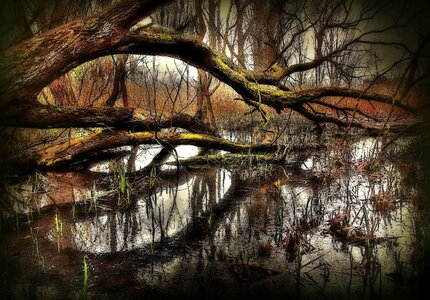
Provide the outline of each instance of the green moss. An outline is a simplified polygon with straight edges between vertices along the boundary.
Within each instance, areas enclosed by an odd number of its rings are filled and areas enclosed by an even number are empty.
[[[85,24],[83,28],[83,30],[91,32],[96,30],[99,26],[100,24],[98,18],[90,18]]]
[[[220,69],[226,71],[224,70],[228,70],[230,69],[226,63],[225,65],[225,63],[220,57],[216,57],[216,61],[218,66]]]
[[[186,160],[182,161],[182,164],[188,167],[193,168],[203,168],[215,164],[243,164],[263,162],[269,158],[264,155],[247,153],[249,154],[240,153],[242,154],[233,154],[229,153],[231,154],[227,154],[221,155],[217,154],[202,156],[195,156]]]
[[[290,92],[285,91],[278,89],[274,91],[273,90],[272,95],[276,97],[280,97],[285,98],[290,96],[293,94]]]
[[[129,132],[129,136],[132,138],[141,139],[147,139],[152,138],[155,136],[150,132],[132,132],[130,134]]]
[[[271,97],[282,98],[288,97],[289,92],[284,91],[279,89],[275,89],[264,85],[260,85],[257,83],[253,83],[252,86],[253,89],[257,90],[261,93],[267,95]]]
[[[183,139],[198,140],[204,140],[205,138],[205,137],[199,134],[191,133],[185,133],[181,134],[181,136]]]
[[[133,119],[138,120],[145,120],[145,116],[138,110],[133,110]]]
[[[144,37],[145,35],[148,40],[153,40],[157,42],[162,42],[168,44],[173,44],[176,42],[174,36],[174,35],[168,33],[150,32],[143,32],[145,33],[141,33]]]
[[[157,38],[158,38],[163,41],[167,41],[170,42],[174,41],[174,39],[173,35],[164,33],[159,33],[158,35],[157,33]]]

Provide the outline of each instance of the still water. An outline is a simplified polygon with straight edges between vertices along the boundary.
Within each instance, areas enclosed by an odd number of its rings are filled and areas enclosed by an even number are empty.
[[[9,184],[8,192],[13,201],[7,230],[2,233],[2,241],[6,248],[2,256],[2,292],[5,298],[142,298],[200,297],[221,299],[240,296],[284,298],[293,296],[299,298],[395,298],[410,294],[410,280],[414,275],[415,227],[416,209],[412,202],[417,189],[410,184],[411,166],[394,158],[408,142],[403,140],[392,143],[387,151],[380,139],[363,137],[332,142],[329,148],[309,153],[299,162],[287,159],[283,165],[252,165],[245,161],[233,165],[187,168],[181,166],[180,161],[199,154],[200,148],[183,145],[165,152],[160,146],[143,146],[120,149],[131,152],[128,156],[112,161],[96,163],[81,171],[38,173]],[[164,163],[155,169],[150,162],[162,156]]]

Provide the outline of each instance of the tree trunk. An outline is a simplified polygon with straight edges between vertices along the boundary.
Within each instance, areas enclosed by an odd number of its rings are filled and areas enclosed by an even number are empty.
[[[259,144],[255,145],[235,143],[221,138],[217,138],[209,135],[189,133],[143,132],[133,133],[126,131],[114,131],[108,130],[100,133],[90,135],[36,151],[33,154],[18,161],[19,165],[36,165],[40,167],[50,168],[67,164],[82,158],[89,154],[104,150],[127,145],[151,144],[174,145],[192,145],[214,149],[223,150],[236,153],[239,152],[259,152],[274,151],[278,149],[278,146],[273,144]]]
[[[365,123],[345,121],[337,116],[323,114],[306,109],[305,105],[325,97],[352,97],[362,100],[372,100],[395,105],[414,113],[414,109],[401,103],[401,99],[395,99],[391,96],[346,88],[322,88],[287,91],[277,87],[279,80],[294,73],[309,70],[321,64],[321,61],[293,65],[282,69],[279,75],[273,76],[262,73],[249,71],[238,66],[226,57],[217,53],[194,38],[172,33],[157,27],[134,30],[130,31],[130,27],[140,19],[148,15],[158,6],[169,1],[139,0],[123,0],[115,4],[112,8],[92,17],[79,19],[45,32],[8,49],[0,54],[0,92],[3,101],[1,113],[5,115],[6,120],[2,120],[5,124],[23,126],[18,120],[41,126],[41,122],[33,118],[42,112],[40,111],[25,117],[26,113],[18,103],[35,101],[37,94],[49,83],[77,65],[97,57],[114,54],[137,54],[164,55],[178,58],[210,73],[215,77],[229,85],[240,95],[247,104],[259,108],[260,104],[265,104],[279,111],[289,108],[299,112],[314,121],[329,122],[345,126],[370,127]],[[11,110],[11,102],[16,102],[15,109],[23,114],[19,116]],[[46,124],[52,124],[45,113],[49,113],[47,107],[43,113]],[[102,116],[103,122],[97,123],[102,127],[107,116]],[[61,115],[55,108],[54,113],[57,117]],[[87,123],[98,124],[89,119]],[[12,115],[6,116],[5,109]],[[211,103],[207,103],[208,111]],[[271,83],[272,87],[264,86]],[[198,26],[204,26],[202,21]],[[6,109],[5,103],[10,104]],[[70,117],[74,113],[65,115]],[[85,118],[92,118],[86,114]],[[263,22],[256,20],[257,24]],[[70,123],[75,122],[69,118]]]
[[[40,35],[35,36],[19,44],[8,49],[0,54],[0,90],[3,102],[22,99],[34,99],[40,91],[44,87],[64,73],[86,61],[102,56],[107,49],[112,49],[120,45],[131,27],[141,19],[149,15],[158,7],[173,0],[123,0],[115,4],[112,8],[92,17],[82,18],[57,27]]]
[[[277,59],[278,53],[276,35],[277,29],[276,22],[280,20],[275,16],[275,12],[279,11],[278,4],[276,1],[255,1],[253,5],[252,36],[253,39],[252,44],[253,54],[254,70],[259,71],[266,71]]]
[[[113,89],[111,94],[109,98],[105,101],[105,106],[110,107],[114,106],[120,94],[125,108],[129,107],[128,96],[127,92],[126,79],[126,64],[128,59],[128,55],[121,54],[117,56],[117,62],[115,66],[115,75],[113,83]]]
[[[58,106],[65,106],[76,105],[77,103],[74,91],[73,90],[72,84],[68,75],[64,74],[52,82],[49,86],[49,88],[54,98],[55,104]]]
[[[235,0],[236,9],[237,13],[236,20],[236,25],[237,47],[237,56],[238,63],[243,67],[247,66],[246,65],[245,58],[245,42],[244,25],[243,27],[244,21],[244,14],[245,8],[241,0]],[[229,37],[224,37],[227,38]]]
[[[202,70],[199,69],[198,72],[199,83],[199,87],[197,93],[197,105],[196,118],[198,118],[209,125],[212,130],[216,130],[216,123],[214,115],[212,108],[210,97],[209,86],[210,79],[208,74]],[[203,42],[204,39],[207,32],[207,27],[205,23],[203,12],[203,0],[196,0],[196,22],[199,42]],[[214,44],[216,43],[215,38],[214,32],[209,32],[209,41]],[[210,29],[215,30],[213,26],[209,26]],[[213,10],[213,5],[211,7]]]
[[[49,128],[64,128],[75,127],[79,128],[102,127],[111,127],[117,129],[126,129],[130,131],[142,131],[153,130],[157,131],[166,128],[176,127],[185,129],[192,132],[214,134],[207,125],[200,120],[187,114],[176,114],[173,116],[167,116],[157,117],[149,114],[146,110],[140,109],[111,108],[103,107],[88,107],[84,108],[68,107],[54,107],[46,105],[35,104],[31,105],[10,106],[6,109],[0,112],[0,126],[22,127],[48,129]]]

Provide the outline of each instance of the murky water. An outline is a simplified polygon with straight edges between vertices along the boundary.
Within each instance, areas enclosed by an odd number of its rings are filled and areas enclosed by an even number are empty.
[[[9,229],[1,236],[8,249],[2,260],[4,294],[8,297],[56,298],[61,297],[126,298],[155,296],[159,298],[180,297],[228,298],[235,296],[246,296],[320,298],[395,298],[410,294],[410,279],[414,276],[415,222],[416,210],[413,204],[415,189],[405,183],[410,175],[407,164],[380,155],[384,142],[374,138],[356,138],[351,141],[335,140],[329,149],[312,153],[299,164],[273,165],[255,166],[239,165],[188,169],[174,163],[198,154],[200,149],[189,146],[181,146],[164,153],[160,146],[143,146],[121,149],[132,152],[129,156],[116,161],[98,163],[83,171],[38,173],[17,183],[11,183],[8,192],[15,201],[14,210],[21,213],[15,218],[12,214]],[[166,163],[159,168],[151,167],[151,161],[162,154]],[[398,141],[389,148],[393,153],[401,150],[406,141]]]

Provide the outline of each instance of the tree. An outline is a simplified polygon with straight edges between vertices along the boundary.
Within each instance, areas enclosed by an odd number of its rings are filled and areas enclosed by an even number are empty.
[[[0,92],[2,96],[0,126],[47,128],[88,127],[109,127],[115,130],[115,135],[124,135],[125,143],[136,143],[140,140],[123,132],[124,128],[132,132],[157,131],[166,127],[181,127],[192,132],[214,135],[214,118],[197,118],[187,114],[174,115],[160,119],[152,119],[146,112],[128,105],[125,78],[126,54],[167,56],[179,59],[199,69],[199,77],[207,79],[205,72],[234,89],[242,101],[260,113],[267,123],[266,107],[274,108],[279,113],[287,109],[295,111],[314,122],[320,128],[320,123],[333,123],[338,125],[377,130],[386,128],[387,120],[371,116],[358,105],[354,107],[343,104],[342,98],[354,98],[359,103],[381,103],[390,107],[395,106],[409,113],[416,113],[416,109],[404,102],[404,93],[381,94],[357,83],[355,87],[342,84],[342,80],[331,81],[340,84],[326,86],[318,79],[318,85],[301,88],[295,87],[294,80],[296,75],[319,69],[327,65],[337,68],[344,78],[351,78],[344,74],[351,70],[341,61],[342,55],[358,52],[371,55],[373,46],[395,47],[404,56],[385,67],[383,71],[375,69],[375,80],[402,64],[406,65],[408,90],[428,74],[428,69],[417,70],[416,66],[429,46],[428,39],[424,39],[415,52],[402,42],[378,40],[378,36],[400,26],[396,24],[379,28],[366,28],[371,19],[381,13],[381,7],[368,4],[357,8],[352,1],[341,1],[323,5],[323,9],[313,9],[314,1],[292,9],[278,1],[264,5],[255,0],[252,12],[245,21],[243,12],[249,4],[235,1],[238,45],[237,63],[226,55],[217,51],[222,43],[213,31],[225,33],[224,42],[229,44],[230,30],[219,30],[223,23],[212,15],[216,10],[213,2],[209,1],[210,17],[203,21],[203,1],[198,1],[196,8],[201,10],[197,15],[198,36],[152,23],[144,26],[136,26],[139,22],[173,1],[169,0],[123,0],[112,4],[103,0],[92,15],[75,14],[75,18],[57,24],[30,37],[28,31],[24,31],[26,38],[2,51],[0,55]],[[78,108],[74,106],[63,107],[42,105],[38,101],[38,95],[42,89],[74,68],[86,62],[106,55],[118,55],[113,91],[105,107]],[[253,60],[259,66],[252,70],[247,69],[244,55],[246,42],[244,34],[251,24],[255,24],[252,30]],[[313,59],[302,53],[295,57],[290,55],[293,50],[302,51],[306,48],[306,38],[313,34],[316,44]],[[193,138],[206,142],[216,148],[223,148],[227,141],[201,135]],[[112,107],[121,92],[125,108]],[[206,95],[206,108],[201,98],[200,108],[210,112],[210,95]],[[264,49],[270,50],[270,61],[259,56]],[[204,34],[208,27],[212,30],[209,35],[209,45],[205,43]],[[344,39],[335,44],[333,34],[342,35]],[[97,150],[112,147],[108,142],[93,149]],[[176,137],[181,142],[180,136],[165,137],[174,145]],[[259,149],[259,145],[249,146],[235,146],[245,149]],[[209,84],[201,81],[204,91],[208,92]],[[404,128],[404,124],[390,124],[392,128]],[[257,28],[265,25],[266,30],[259,34]],[[89,137],[74,143],[89,142]],[[328,97],[339,101],[325,101]],[[151,140],[159,140],[156,134]],[[25,22],[24,27],[30,26]]]

